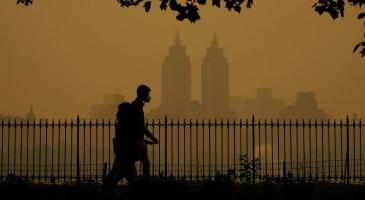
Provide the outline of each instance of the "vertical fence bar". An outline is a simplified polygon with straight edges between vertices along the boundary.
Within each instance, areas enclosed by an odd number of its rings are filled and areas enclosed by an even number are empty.
[[[292,177],[294,173],[293,172],[293,163],[292,148],[292,122],[290,118],[289,123],[289,146],[290,152],[289,150],[290,155],[289,153],[290,159],[290,173]]]
[[[174,134],[173,127],[174,129],[173,123],[173,119],[171,119],[170,124],[171,141],[171,170],[170,175],[173,176],[174,176],[174,161],[173,157],[174,153],[174,148],[172,147],[174,147],[173,143],[174,139],[173,134]],[[167,151],[166,149],[165,151]]]
[[[47,183],[48,175],[48,158],[47,160],[48,154],[47,156],[48,152],[48,119],[46,119],[45,126],[45,160],[44,171],[44,175],[45,177],[44,179]]]
[[[26,143],[27,147],[26,162],[27,163],[26,170],[26,176],[28,179],[29,173],[29,119],[27,119],[27,126],[26,124],[27,128],[27,145]],[[2,152],[1,154],[1,158],[3,156]]]
[[[70,182],[73,182],[73,139],[74,135],[73,134],[73,130],[74,124],[73,119],[71,119],[70,128],[70,169],[69,167],[70,171],[69,176]]]
[[[108,129],[108,169],[107,167],[108,171],[110,171],[111,163],[111,119],[108,119],[108,125],[107,123]],[[85,131],[85,127],[84,125],[84,129]],[[84,140],[85,142],[85,138],[84,136]],[[84,163],[85,165],[85,162]]]
[[[189,154],[190,162],[190,179],[191,183],[193,181],[192,166],[192,120],[190,117],[189,122],[189,128],[190,138],[189,136],[190,141],[189,148],[190,148],[189,152],[190,156]]]
[[[67,168],[67,121],[65,118],[64,123],[64,163],[63,174],[64,182],[66,182],[67,172],[66,174],[67,170],[66,172]]]
[[[244,158],[241,156],[243,156],[242,141],[242,125],[243,127],[242,119],[240,119],[239,125],[240,131],[239,144],[240,148],[239,146],[240,150],[239,152],[240,168],[240,172],[242,172],[242,163],[241,165],[242,160],[240,159]]]
[[[271,171],[272,181],[274,181],[274,130],[273,132],[274,126],[273,119],[271,119],[270,122],[271,139]]]
[[[33,136],[32,140],[33,138],[32,145],[33,143],[32,148],[32,180],[35,180],[35,145],[36,141],[35,139],[36,125],[36,121],[34,118],[33,123]]]
[[[233,169],[236,169],[236,122],[234,118],[233,121]],[[234,173],[234,179],[236,179],[236,173]]]
[[[211,177],[211,121],[209,118],[208,123],[208,176],[210,180]]]
[[[246,135],[245,133],[246,137],[246,143],[245,141],[246,145],[246,155],[248,159],[249,157],[249,142],[248,138],[249,132],[249,123],[247,118],[246,121],[245,125],[246,129]]]
[[[265,144],[265,148],[264,146],[265,150],[265,176],[267,179],[268,173],[268,167],[267,152],[267,121],[265,118],[264,125],[264,132]]]
[[[331,153],[330,148],[331,150],[330,139],[330,123],[328,118],[327,125],[328,141],[328,178],[330,182],[331,180]]]
[[[161,173],[161,142],[158,145],[158,172],[159,176],[163,175]],[[158,131],[159,137],[158,135],[158,140],[161,141],[161,125],[162,127],[161,123],[161,119],[158,119]]]
[[[102,128],[101,132],[102,130],[101,137],[102,137],[101,140],[102,144],[101,145],[102,150],[101,148],[101,163],[104,164],[105,162],[105,154],[104,156],[105,152],[105,124],[106,126],[105,121],[105,119],[102,119],[102,123],[101,126]]]
[[[14,128],[14,144],[13,151],[14,149],[13,160],[13,175],[16,176],[16,161],[17,147],[16,149],[17,143],[17,122],[15,118],[13,126]]]
[[[324,167],[325,163],[324,150],[324,128],[323,119],[321,122],[321,137],[322,135],[321,145],[322,163],[321,161],[322,165],[322,181],[326,180],[325,179],[325,165]]]
[[[83,180],[85,180],[86,176],[86,120],[84,117],[83,121],[83,125],[82,123],[83,129]],[[111,149],[110,140],[110,132],[109,135],[109,154],[110,152],[110,147]],[[110,170],[110,160],[109,161],[109,166],[108,170]],[[110,124],[110,119],[109,121],[109,126]],[[110,154],[108,155],[110,156]],[[110,159],[110,157],[108,158]]]
[[[224,153],[223,144],[223,127],[224,129],[223,124],[223,119],[221,119],[221,125],[220,123],[221,128],[220,126],[221,130],[221,169],[223,174],[224,170],[224,164],[223,153],[224,155],[223,151]]]
[[[309,178],[311,182],[312,180],[312,130],[311,126],[312,127],[311,121],[309,118],[309,165],[310,163],[309,170]]]
[[[353,133],[353,177],[352,179],[355,183],[356,177],[356,123],[354,118],[353,121],[352,125]]]
[[[92,177],[92,121],[90,118],[89,125],[89,178],[91,181]]]
[[[165,164],[164,162],[165,168],[165,177],[166,179],[168,174],[167,169],[167,165],[168,167],[167,161],[168,163],[167,158],[168,158],[167,153],[167,142],[168,144],[167,140],[168,142],[167,137],[167,125],[168,127],[167,120],[167,116],[165,116],[164,123],[165,130],[164,130],[165,146],[164,148],[165,152],[165,159],[164,157]]]
[[[1,163],[0,167],[1,165],[0,172],[0,180],[4,179],[3,178],[3,173],[4,157],[4,119],[1,119]]]
[[[287,177],[286,166],[287,161],[286,163],[286,123],[284,118],[283,120],[283,125],[282,123],[283,127],[283,153],[284,151],[283,160],[283,177],[286,182]]]
[[[152,174],[154,178],[155,176],[155,145],[152,145]],[[152,119],[152,133],[155,138],[155,119]],[[160,140],[159,143],[161,142]]]
[[[97,183],[98,181],[98,129],[99,123],[98,125],[98,121],[96,118],[95,125],[96,130],[95,133],[95,179]]]
[[[305,150],[305,127],[306,125],[304,119],[302,121],[302,127],[303,139],[302,143],[303,147],[303,179],[305,183],[306,181],[306,158],[305,154],[306,156],[305,152],[306,148]]]
[[[344,170],[343,155],[343,123],[341,118],[340,123],[340,145],[341,143],[340,148],[341,146],[340,150],[341,156],[340,156],[341,172],[341,180],[345,181],[344,180]]]
[[[362,172],[362,135],[361,131],[362,127],[362,122],[360,118],[359,123],[359,135],[360,139],[359,137],[360,143],[359,145],[360,151],[359,150],[360,156],[360,161],[359,159],[360,165],[360,183],[363,183]]]
[[[195,126],[196,130],[195,128],[196,132],[195,131],[196,136],[196,147],[195,145],[196,151],[196,179],[198,182],[199,178],[199,160],[198,149],[199,145],[198,130],[199,125],[198,120],[197,118],[196,120]]]
[[[39,119],[39,149],[38,156],[39,154],[38,161],[38,182],[41,182],[41,159],[42,161],[41,156],[41,151],[42,147],[41,149],[42,143],[42,121],[43,120]]]
[[[230,144],[229,139],[230,139],[229,136],[229,126],[230,122],[228,118],[227,120],[227,125],[226,123],[227,131],[227,174],[229,173],[230,169],[230,158],[229,160],[230,153],[229,148]]]
[[[59,182],[60,176],[60,156],[61,148],[60,150],[61,146],[60,148],[61,132],[61,122],[59,118],[57,126],[58,128],[58,145],[57,150],[58,148],[57,154],[58,152],[57,159],[57,179]]]
[[[215,128],[214,132],[215,136],[213,137],[215,137],[214,142],[214,146],[215,144],[214,149],[215,154],[214,152],[215,155],[214,162],[215,169],[214,167],[215,171],[215,175],[217,172],[217,162],[218,164],[217,159],[217,121],[215,118],[214,125],[214,130]]]
[[[298,182],[299,180],[299,175],[300,177],[299,170],[299,138],[298,140],[299,134],[299,129],[298,131],[299,127],[298,121],[296,118],[295,122],[295,126],[296,138],[296,175]]]
[[[256,173],[255,166],[255,119],[253,115],[252,117],[252,161],[253,165],[252,163],[253,168],[252,166],[253,171],[252,176],[252,184],[255,184]]]
[[[52,132],[51,139],[51,181],[53,184],[55,180],[54,179],[54,128],[55,126],[54,119],[52,119],[51,128]]]
[[[335,177],[334,177],[337,182],[337,141],[336,137],[337,139],[336,130],[336,122],[334,118],[333,122],[334,138],[334,165]]]
[[[204,152],[205,146],[205,126],[204,117],[202,120],[202,178],[204,181],[205,175],[205,168],[204,170],[205,164],[205,156]]]
[[[8,143],[7,147],[8,145],[7,152],[7,175],[11,174],[10,173],[10,133],[11,121],[12,120],[8,119],[8,125],[7,123],[8,127],[7,125],[8,129]]]
[[[180,177],[180,121],[181,120],[177,119],[177,147],[178,145],[177,152],[177,176],[179,180]]]
[[[278,154],[277,156],[277,160],[278,170],[277,168],[278,174],[278,179],[280,183],[281,178],[280,171],[281,173],[280,164],[280,123],[278,118],[277,120],[276,126],[277,130],[277,150]]]
[[[183,167],[184,174],[183,172],[184,180],[186,177],[186,121],[184,117],[183,122],[183,164],[184,162]]]
[[[22,148],[23,144],[23,119],[21,119],[20,124],[20,159],[19,172],[20,176],[22,176],[23,168],[22,164],[23,162],[22,163],[23,146]]]
[[[80,123],[80,118],[81,117],[77,116],[76,125],[76,132],[77,136],[76,141],[76,154],[77,158],[76,156],[77,161],[76,159],[77,173],[77,183],[80,183],[80,150],[79,152],[80,148],[79,142],[80,143],[79,139],[80,139],[79,133]]]
[[[259,181],[261,181],[261,172],[260,174],[261,168],[261,125],[260,118],[259,118],[257,123],[258,135],[258,139],[259,151],[258,155],[259,154],[258,158],[259,158],[258,162],[259,166],[258,173],[259,177]],[[255,165],[254,166],[255,168]]]
[[[316,168],[316,179],[318,182],[319,177],[318,170],[318,126],[317,119],[315,119],[315,138],[316,154],[316,166],[315,164]],[[323,150],[323,119],[320,125],[321,126],[321,130],[322,140],[321,138],[322,146],[321,144],[322,149],[321,154],[322,152],[322,179],[323,181],[324,173],[324,167],[323,163],[324,165]]]
[[[350,127],[349,122],[349,118],[347,115],[346,120],[346,135],[347,133],[346,138],[347,138],[346,141],[346,169],[345,167],[346,174],[345,172],[346,176],[346,183],[349,184],[350,182],[350,178],[349,174],[350,175],[349,171],[350,167],[349,162],[349,125]]]

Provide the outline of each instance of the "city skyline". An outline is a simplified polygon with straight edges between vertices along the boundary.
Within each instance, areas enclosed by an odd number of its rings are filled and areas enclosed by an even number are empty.
[[[320,17],[312,10],[312,2],[283,0],[284,7],[273,2],[256,2],[255,8],[248,10],[240,15],[227,13],[208,7],[201,10],[204,19],[194,24],[177,22],[172,12],[163,13],[153,10],[147,14],[141,14],[140,9],[122,9],[111,6],[109,2],[91,2],[82,0],[77,2],[72,1],[72,9],[65,3],[60,5],[52,1],[43,1],[28,8],[6,1],[0,9],[1,16],[0,23],[5,31],[0,33],[0,66],[2,70],[0,81],[2,96],[0,110],[1,114],[22,115],[33,105],[38,114],[50,118],[69,118],[79,114],[87,117],[91,105],[98,103],[104,94],[121,93],[129,101],[134,98],[136,85],[144,83],[152,88],[152,103],[144,108],[148,111],[161,103],[160,66],[178,29],[192,62],[192,99],[201,99],[201,63],[211,42],[213,33],[218,33],[220,45],[225,49],[225,57],[229,60],[230,70],[230,94],[244,98],[254,96],[257,88],[273,88],[276,94],[290,103],[295,101],[297,91],[314,91],[317,95],[317,100],[330,113],[334,113],[335,117],[342,117],[355,112],[364,115],[365,87],[363,83],[365,60],[351,53],[354,46],[360,39],[363,34],[362,24],[357,20],[351,20],[359,14],[357,9],[348,7],[345,18],[334,21],[328,16]],[[85,15],[79,16],[79,10],[83,10]],[[115,19],[130,19],[123,22]]]

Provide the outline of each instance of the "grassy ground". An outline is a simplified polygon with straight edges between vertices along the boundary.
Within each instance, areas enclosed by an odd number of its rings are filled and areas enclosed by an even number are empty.
[[[304,200],[311,199],[315,200],[319,199],[328,200],[340,199],[349,200],[358,200],[365,199],[365,186],[334,184],[289,184],[281,185],[277,184],[245,185],[240,185],[229,183],[219,183],[189,184],[158,182],[140,182],[132,187],[120,186],[118,189],[122,195],[120,199],[141,199],[192,200],[215,199],[219,200],[228,199],[242,199],[273,200],[277,199]],[[50,185],[32,184],[22,182],[18,183],[8,183],[0,185],[0,200],[28,199],[61,200],[72,199],[82,200],[107,199],[101,195],[101,189],[100,185],[94,184],[68,185]]]

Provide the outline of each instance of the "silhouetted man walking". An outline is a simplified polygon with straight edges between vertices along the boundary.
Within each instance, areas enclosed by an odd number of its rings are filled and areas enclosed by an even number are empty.
[[[141,160],[143,167],[143,173],[144,177],[148,177],[150,174],[149,170],[150,166],[148,155],[146,141],[143,139],[145,134],[154,144],[158,144],[158,140],[151,134],[145,126],[143,106],[151,100],[150,93],[150,88],[145,85],[140,85],[137,89],[137,98],[131,103],[123,103],[119,105],[117,115],[117,121],[115,133],[115,137],[113,140],[113,146],[115,157],[112,169],[104,181],[103,186],[104,192],[117,196],[113,191],[118,181],[125,177],[130,184],[134,183],[136,176],[135,161]]]
[[[142,162],[143,170],[143,175],[146,179],[150,174],[150,163],[148,157],[147,145],[144,139],[145,134],[149,139],[151,139],[154,144],[158,144],[158,141],[152,134],[145,126],[145,121],[143,108],[146,102],[147,103],[151,101],[150,93],[151,89],[145,85],[140,85],[137,89],[137,96],[135,100],[131,104],[131,111],[130,109],[131,117],[131,128],[133,133],[132,140],[136,141],[136,148],[135,161],[139,160]]]

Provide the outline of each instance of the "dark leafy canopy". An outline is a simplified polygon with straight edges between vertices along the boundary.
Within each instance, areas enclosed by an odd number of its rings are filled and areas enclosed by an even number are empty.
[[[207,2],[207,0],[187,0],[183,3],[179,3],[182,1],[174,0],[159,0],[159,5],[160,9],[165,11],[168,9],[177,12],[176,20],[182,21],[186,19],[193,23],[200,19],[199,10],[199,6],[204,6]],[[251,8],[253,4],[253,0],[223,0],[225,4],[225,8],[230,11],[234,11],[240,13],[243,5],[247,7],[247,8]],[[151,7],[152,1],[148,0],[117,0],[121,7],[125,7],[138,6],[142,3],[147,13]],[[221,0],[211,0],[213,6],[220,8],[221,6]]]
[[[180,21],[188,20],[193,23],[194,23],[201,18],[199,12],[199,7],[207,4],[208,0],[160,0],[117,0],[117,3],[122,7],[135,7],[140,5],[144,8],[146,12],[149,12],[152,6],[152,2],[158,4],[160,9],[164,11],[169,10],[177,12],[176,19]],[[365,4],[365,0],[316,0],[317,2],[313,6],[314,10],[321,15],[327,13],[335,20],[340,17],[344,17],[345,13],[345,5],[348,4],[352,6],[356,6],[361,8]],[[225,9],[235,12],[240,13],[243,7],[251,8],[253,5],[253,0],[209,0],[212,6],[219,8],[223,5]],[[364,41],[357,44],[354,48],[354,53],[357,52],[363,57],[365,56],[365,33],[364,36]],[[27,6],[33,3],[33,0],[17,0],[17,4],[23,4]],[[358,19],[364,21],[364,27],[365,25],[365,12],[358,14]]]
[[[22,4],[26,5],[27,6],[33,3],[33,0],[17,0],[17,4],[21,3]]]
[[[314,8],[316,12],[321,15],[324,13],[328,13],[332,18],[332,19],[336,20],[339,16],[344,17],[345,11],[345,0],[317,0],[318,2],[313,5]],[[361,42],[356,45],[353,52],[359,52],[363,58],[365,55],[365,33],[364,35],[364,41]],[[353,6],[357,6],[361,8],[365,4],[365,0],[347,0],[349,4]],[[364,27],[365,25],[365,13],[363,12],[358,15],[358,19],[364,21]]]

